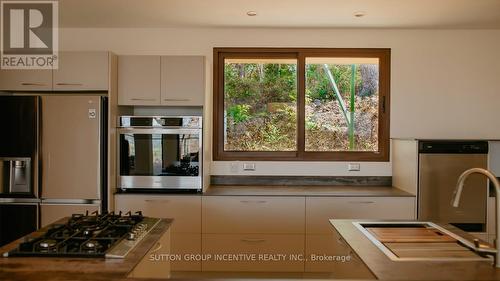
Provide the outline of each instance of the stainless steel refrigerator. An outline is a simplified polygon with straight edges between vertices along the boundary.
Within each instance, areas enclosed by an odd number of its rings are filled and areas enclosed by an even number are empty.
[[[37,226],[44,226],[56,220],[74,213],[81,213],[105,210],[102,202],[106,202],[107,162],[106,156],[107,152],[107,99],[104,95],[94,94],[50,93],[34,96],[16,93],[1,97],[3,101],[18,109],[23,109],[24,113],[11,116],[5,123],[11,124],[13,128],[25,126],[29,122],[22,122],[26,117],[33,115],[34,121],[32,128],[25,130],[21,133],[13,132],[1,140],[2,144],[11,144],[3,150],[4,155],[0,154],[0,158],[7,159],[11,157],[29,157],[32,166],[29,181],[30,191],[23,194],[9,194],[5,192],[0,195],[0,204],[20,204],[21,200],[31,200],[29,204],[36,205],[36,218]],[[15,149],[12,144],[25,141],[29,139],[33,143],[31,151],[22,153],[20,148]],[[4,178],[2,182],[4,187],[13,180]],[[20,150],[14,154],[8,153],[15,150]],[[11,227],[6,223],[2,227]],[[26,106],[31,102],[34,106]],[[3,161],[4,166],[9,162]]]
[[[105,151],[106,145],[105,122],[106,118],[105,109],[105,98],[99,96],[81,95],[81,96],[59,94],[41,97],[40,128],[41,149],[40,153],[41,187],[41,226],[46,225],[61,217],[76,213],[101,210],[106,182],[105,178],[106,170]]]

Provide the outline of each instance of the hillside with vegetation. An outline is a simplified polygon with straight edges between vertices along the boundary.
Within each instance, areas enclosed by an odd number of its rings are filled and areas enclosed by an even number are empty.
[[[225,151],[293,151],[297,149],[297,65],[288,63],[226,63],[224,76],[225,114]],[[306,151],[376,151],[378,146],[377,142],[378,124],[378,66],[374,64],[306,64],[305,134]]]

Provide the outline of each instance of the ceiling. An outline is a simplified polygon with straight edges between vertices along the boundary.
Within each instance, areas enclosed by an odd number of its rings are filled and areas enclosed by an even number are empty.
[[[500,0],[59,0],[60,27],[98,28],[103,27],[116,28],[211,27],[293,27],[316,28],[417,28],[472,29],[500,29]],[[247,16],[247,11],[256,11],[258,15],[253,17]],[[357,18],[353,15],[357,12],[365,12],[365,16]]]

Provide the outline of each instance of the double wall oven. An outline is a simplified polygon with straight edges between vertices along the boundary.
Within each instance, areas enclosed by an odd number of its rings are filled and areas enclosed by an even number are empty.
[[[167,192],[201,192],[202,188],[202,116],[121,116],[119,120],[119,161],[120,173],[118,187],[123,192],[138,191]]]

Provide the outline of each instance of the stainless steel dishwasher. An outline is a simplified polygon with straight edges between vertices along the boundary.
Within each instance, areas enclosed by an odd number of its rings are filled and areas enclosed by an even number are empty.
[[[466,182],[467,187],[464,191],[459,209],[452,207],[451,203],[458,177],[466,170],[472,168],[487,168],[488,141],[419,141],[419,166],[418,219],[424,221],[444,222],[452,224],[466,231],[480,232],[485,231],[486,223],[487,197],[487,179],[479,175],[472,175]]]

